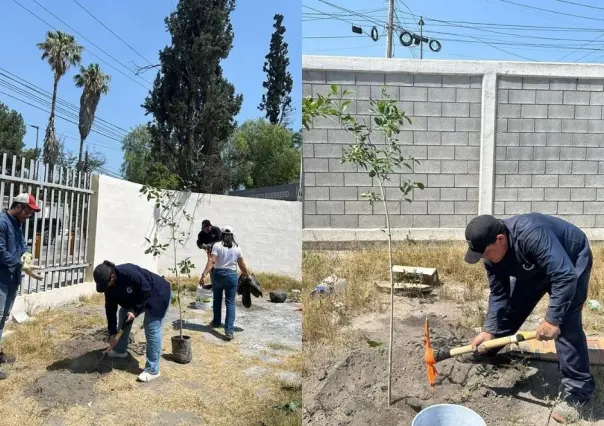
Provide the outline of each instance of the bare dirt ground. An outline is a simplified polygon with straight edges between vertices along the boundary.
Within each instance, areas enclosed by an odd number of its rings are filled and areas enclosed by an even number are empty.
[[[145,362],[145,339],[141,316],[134,324],[129,358],[123,359],[106,359],[99,364],[103,350],[108,346],[103,306],[99,304],[77,304],[64,307],[51,314],[43,313],[28,324],[12,327],[16,332],[7,339],[7,351],[17,352],[18,361],[6,370],[10,378],[0,383],[1,425],[46,425],[51,426],[124,424],[129,425],[278,425],[300,424],[299,411],[282,409],[290,401],[302,400],[297,395],[300,391],[301,314],[296,303],[274,304],[267,300],[255,299],[250,310],[237,303],[235,340],[227,342],[222,339],[223,329],[210,329],[211,312],[187,308],[183,333],[192,338],[193,361],[185,366],[170,360],[171,345],[170,337],[178,334],[178,307],[172,306],[164,326],[161,377],[149,383],[136,383],[136,376],[141,372]],[[77,325],[84,317],[88,325]],[[31,344],[23,345],[25,339],[32,339]]]
[[[410,425],[415,415],[425,407],[439,403],[461,404],[474,410],[481,415],[489,426],[558,424],[549,419],[552,405],[558,394],[559,375],[557,363],[537,362],[502,355],[497,363],[477,364],[467,356],[442,361],[436,365],[439,374],[433,392],[428,384],[424,360],[423,329],[425,317],[429,318],[433,348],[465,345],[477,332],[466,325],[469,308],[467,304],[436,299],[423,301],[395,296],[395,339],[393,357],[393,406],[387,407],[389,311],[358,316],[344,331],[352,335],[349,344],[339,350],[323,343],[305,349],[311,366],[303,381],[303,424],[331,425]],[[592,371],[598,382],[595,406],[587,414],[589,420],[582,423],[604,425],[604,406],[600,403],[604,389],[604,369],[594,366]],[[537,311],[529,319],[534,322],[525,324],[526,329],[534,329],[539,315]],[[382,296],[384,304],[389,303],[389,296]]]

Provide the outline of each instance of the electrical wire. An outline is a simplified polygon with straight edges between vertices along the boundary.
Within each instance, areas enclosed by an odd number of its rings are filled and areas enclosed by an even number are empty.
[[[604,21],[604,19],[600,18],[586,16],[582,15],[578,15],[547,9],[534,6],[527,5],[515,2],[511,0],[499,0],[500,2],[517,5],[518,6],[534,10],[556,14],[566,16],[598,21]]]

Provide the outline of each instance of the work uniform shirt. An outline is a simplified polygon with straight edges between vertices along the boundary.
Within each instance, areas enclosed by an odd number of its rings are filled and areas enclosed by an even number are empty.
[[[21,281],[21,257],[27,250],[27,244],[23,235],[22,224],[5,211],[0,214],[0,282],[7,284],[20,285]]]
[[[117,333],[117,311],[118,305],[137,316],[144,311],[157,318],[163,317],[168,309],[171,300],[171,291],[170,284],[162,277],[134,264],[124,264],[115,266],[116,280],[115,286],[109,287],[105,293],[105,307],[108,324],[108,330],[111,336]]]
[[[198,235],[197,243],[198,247],[205,244],[207,245],[211,245],[216,242],[220,241],[222,233],[219,227],[213,225],[210,232],[206,233],[202,230]]]
[[[510,277],[516,277],[514,291],[522,291],[517,286],[538,285],[547,280],[547,290],[550,294],[550,300],[545,319],[552,324],[558,325],[562,322],[574,296],[578,280],[592,260],[588,239],[583,231],[574,225],[559,218],[539,213],[529,213],[502,220],[508,231],[508,251],[502,260],[497,263],[484,260],[484,264],[490,284],[490,292],[488,312],[484,327],[488,331],[492,332],[497,329],[498,318],[506,307],[511,295]]]

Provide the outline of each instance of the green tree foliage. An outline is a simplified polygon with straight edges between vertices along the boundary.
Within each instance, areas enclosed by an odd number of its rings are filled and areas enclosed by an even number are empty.
[[[79,64],[83,47],[77,44],[74,36],[58,31],[48,31],[45,41],[36,45],[43,53],[41,59],[48,62],[54,74],[52,99],[50,116],[44,139],[44,161],[50,164],[56,164],[60,155],[60,147],[55,134],[54,119],[58,85],[59,81],[65,74],[70,67]]]
[[[108,93],[109,89],[110,76],[102,72],[98,64],[90,64],[87,68],[80,66],[80,73],[73,77],[76,85],[76,86],[84,89],[80,98],[79,123],[80,143],[77,168],[82,169],[84,165],[82,161],[84,148],[84,143],[90,132],[95,116],[96,110],[100,101],[101,95]]]
[[[22,116],[19,112],[9,109],[8,106],[0,102],[0,152],[4,153],[5,152],[9,155],[20,155],[23,149],[24,145],[23,139],[26,133],[26,126]]]
[[[263,87],[268,91],[263,95],[259,109],[266,112],[266,118],[273,124],[287,124],[288,116],[292,111],[291,106],[291,98],[290,94],[293,86],[293,80],[291,74],[286,70],[290,63],[288,56],[288,45],[284,40],[283,36],[286,31],[283,21],[283,15],[277,14],[274,17],[274,31],[271,40],[269,53],[266,55],[263,70],[267,75],[267,80],[263,83]]]
[[[247,189],[291,183],[299,181],[300,165],[300,152],[294,147],[295,135],[292,131],[280,125],[271,124],[263,119],[245,121],[235,132],[228,150],[227,155],[231,163],[231,180],[232,188],[236,189],[243,185]]]
[[[196,192],[221,193],[228,189],[230,178],[221,154],[236,126],[234,118],[240,111],[242,96],[236,95],[234,87],[222,75],[221,61],[227,57],[232,47],[234,34],[229,17],[235,6],[235,0],[180,0],[175,11],[164,21],[171,36],[171,44],[160,52],[160,70],[154,82],[154,86],[143,106],[153,119],[149,126],[151,135],[151,157],[154,162],[163,164],[167,171],[178,176],[181,183]]]

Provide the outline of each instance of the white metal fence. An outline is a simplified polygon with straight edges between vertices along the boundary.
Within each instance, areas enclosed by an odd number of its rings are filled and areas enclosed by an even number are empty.
[[[43,267],[44,279],[39,281],[24,275],[19,294],[27,294],[48,291],[53,289],[84,282],[87,260],[87,248],[89,224],[91,189],[90,174],[60,167],[52,166],[33,160],[28,162],[23,158],[8,155],[3,152],[0,179],[0,194],[2,194],[2,211],[9,208],[15,196],[23,192],[29,192],[34,195],[41,210],[30,218],[24,225],[24,235],[33,256],[33,264]]]

